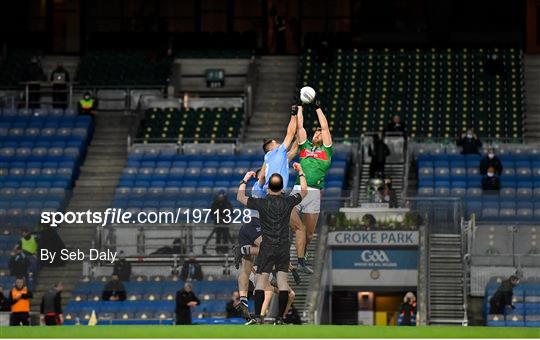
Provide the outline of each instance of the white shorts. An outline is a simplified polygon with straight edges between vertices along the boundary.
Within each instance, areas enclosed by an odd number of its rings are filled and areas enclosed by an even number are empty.
[[[301,213],[305,213],[314,214],[320,213],[321,197],[321,193],[320,189],[308,187],[308,192],[301,202],[296,207]],[[291,196],[302,191],[300,185],[295,185],[291,192]]]

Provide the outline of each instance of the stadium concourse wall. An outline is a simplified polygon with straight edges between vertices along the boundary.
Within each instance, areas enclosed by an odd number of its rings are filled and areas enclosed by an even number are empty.
[[[408,291],[414,291],[419,293],[419,310],[425,306],[424,295],[419,291],[424,288],[419,285],[422,275],[423,257],[422,253],[426,250],[422,245],[421,228],[407,229],[368,230],[348,227],[344,229],[333,224],[327,235],[323,234],[319,241],[324,243],[316,257],[323,263],[317,269],[310,305],[311,321],[315,324],[331,324],[336,322],[333,312],[335,302],[333,297],[336,292],[355,292],[358,296],[360,307],[356,311],[357,317],[350,322],[366,325],[372,325],[379,324],[380,314],[385,312],[376,310],[373,303],[375,295],[396,294],[404,294]],[[366,214],[363,208],[345,208],[348,214]],[[369,302],[371,306],[360,306],[367,301],[360,297],[360,292],[370,292]],[[397,213],[389,209],[388,214],[390,219],[395,218]]]

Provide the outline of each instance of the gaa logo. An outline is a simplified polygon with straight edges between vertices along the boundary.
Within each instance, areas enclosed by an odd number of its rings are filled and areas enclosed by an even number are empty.
[[[381,251],[375,250],[366,250],[361,253],[361,258],[363,262],[378,263],[384,263],[389,262],[389,259],[387,255],[384,251],[380,250]]]

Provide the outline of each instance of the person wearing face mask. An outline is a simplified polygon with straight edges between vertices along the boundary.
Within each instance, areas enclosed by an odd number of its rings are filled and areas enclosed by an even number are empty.
[[[489,148],[487,154],[481,159],[480,164],[480,174],[482,175],[486,175],[488,170],[490,167],[494,168],[496,176],[501,176],[503,169],[503,167],[501,162],[499,158],[495,155],[494,150],[493,148]]]
[[[485,176],[483,177],[482,182],[482,187],[484,191],[496,191],[500,190],[500,180],[499,176],[496,175],[495,170],[493,167],[489,167]]]
[[[473,129],[469,128],[466,133],[462,135],[460,139],[456,142],[457,145],[462,147],[462,152],[460,152],[464,155],[469,154],[479,154],[479,148],[482,147],[482,143],[479,139],[474,133]]]

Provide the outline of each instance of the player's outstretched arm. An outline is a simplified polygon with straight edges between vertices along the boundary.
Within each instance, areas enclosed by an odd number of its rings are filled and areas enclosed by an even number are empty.
[[[321,108],[320,103],[319,101],[316,101],[316,111],[321,129],[322,137],[324,146],[329,147],[332,145],[332,139],[331,134],[329,128],[328,122]]]
[[[263,163],[263,164],[259,173],[257,180],[258,178],[258,183],[261,188],[262,188],[265,183],[266,179],[265,180],[266,167],[266,163]]]
[[[307,194],[307,182],[304,173],[300,164],[299,163],[295,163],[294,162],[293,167],[297,172],[300,180],[300,194],[303,199]]]
[[[289,162],[293,160],[296,155],[298,151],[298,143],[292,143],[292,145],[290,149],[287,153],[287,158]]]
[[[247,205],[248,197],[246,194],[246,185],[250,178],[254,178],[256,175],[254,171],[251,171],[247,172],[243,179],[240,183],[237,194],[237,199],[241,204],[246,205]]]
[[[290,121],[287,128],[287,133],[283,142],[284,147],[288,149],[290,145],[293,140],[296,133],[297,127],[297,121],[296,117],[297,113],[297,106],[293,104],[292,108]]]
[[[296,117],[297,121],[297,144],[303,144],[307,139],[307,133],[303,125],[304,121],[303,116],[303,110],[302,106],[298,106],[298,112]]]

